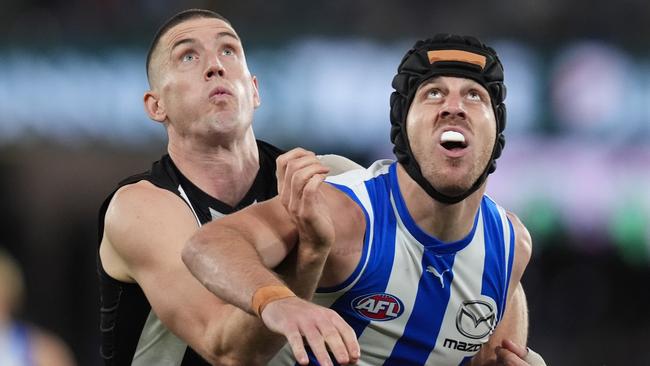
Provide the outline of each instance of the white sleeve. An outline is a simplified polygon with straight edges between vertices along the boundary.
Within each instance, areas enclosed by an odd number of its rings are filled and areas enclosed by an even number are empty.
[[[330,171],[329,176],[338,175],[348,171],[359,169],[365,169],[364,167],[349,159],[339,155],[329,154],[325,155],[319,155],[317,156],[321,163],[329,167]]]

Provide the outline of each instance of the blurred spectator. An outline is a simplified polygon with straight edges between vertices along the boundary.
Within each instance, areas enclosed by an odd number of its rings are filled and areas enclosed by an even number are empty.
[[[5,366],[74,366],[74,360],[68,348],[59,338],[32,325],[26,325],[19,321],[15,317],[17,311],[20,307],[25,290],[23,277],[17,262],[7,253],[0,248],[0,365]]]

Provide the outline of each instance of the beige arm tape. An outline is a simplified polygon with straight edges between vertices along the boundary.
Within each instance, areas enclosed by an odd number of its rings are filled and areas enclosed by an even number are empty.
[[[253,295],[251,308],[259,318],[261,314],[265,307],[271,302],[282,299],[290,297],[297,297],[288,287],[280,285],[271,285],[258,288]]]

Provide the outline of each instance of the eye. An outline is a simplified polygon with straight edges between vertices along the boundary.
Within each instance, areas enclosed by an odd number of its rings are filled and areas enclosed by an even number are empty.
[[[432,88],[427,92],[426,97],[429,99],[438,99],[442,97],[443,95],[440,89],[436,88]]]
[[[234,50],[231,48],[224,48],[222,51],[222,55],[226,56],[230,56],[235,54]]]
[[[470,90],[467,94],[467,98],[471,100],[478,101],[482,100],[481,95],[478,91],[474,90]]]
[[[181,59],[182,62],[190,62],[194,61],[198,59],[198,57],[196,54],[192,53],[187,53],[183,55]]]

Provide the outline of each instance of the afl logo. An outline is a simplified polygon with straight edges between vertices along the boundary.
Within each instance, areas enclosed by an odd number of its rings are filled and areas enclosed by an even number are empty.
[[[360,296],[354,299],[351,304],[354,310],[363,318],[376,321],[386,321],[395,319],[403,313],[404,309],[404,305],[400,299],[392,295],[385,293],[375,293],[373,294]]]

